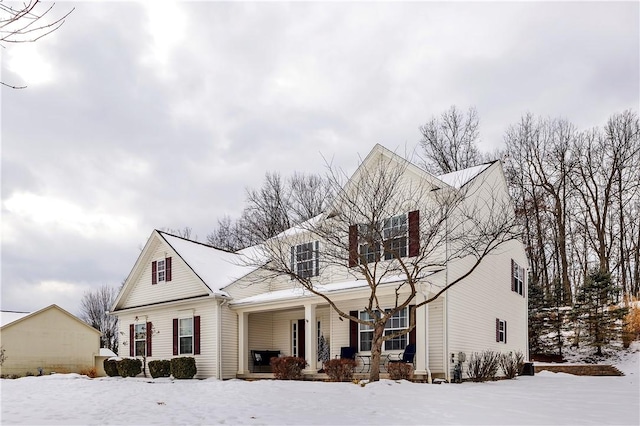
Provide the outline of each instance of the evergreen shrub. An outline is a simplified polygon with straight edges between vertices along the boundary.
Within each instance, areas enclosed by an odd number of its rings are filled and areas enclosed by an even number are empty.
[[[149,361],[148,364],[149,371],[152,378],[165,377],[169,377],[171,374],[171,364],[170,360],[155,360],[153,361]]]
[[[117,360],[113,359],[105,359],[103,362],[103,367],[105,371],[106,374],[110,377],[120,376],[119,375],[119,374],[117,366]]]
[[[117,366],[118,374],[122,377],[134,377],[142,372],[142,363],[140,359],[132,358],[124,358],[116,362]]]
[[[307,364],[306,363],[305,359],[298,357],[287,356],[283,357],[277,357],[271,358],[270,363],[273,373],[276,379],[285,380],[298,380],[302,379],[302,371]]]
[[[172,376],[176,379],[191,379],[196,375],[197,371],[196,365],[195,358],[191,357],[181,357],[177,358],[170,359],[170,371]]]
[[[329,376],[330,381],[337,382],[351,381],[353,378],[354,369],[356,366],[356,361],[352,359],[346,359],[331,359],[324,362],[323,366],[325,373]]]

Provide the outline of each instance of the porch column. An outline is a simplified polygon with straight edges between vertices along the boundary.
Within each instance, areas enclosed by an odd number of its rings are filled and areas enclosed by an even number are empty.
[[[245,374],[249,373],[248,362],[249,347],[248,340],[248,313],[244,312],[240,312],[238,315],[238,374]]]
[[[428,359],[427,322],[427,309],[428,305],[425,305],[416,309],[415,318],[416,316],[416,355],[415,364],[416,367],[415,374],[426,374],[427,372]],[[424,294],[419,291],[416,295],[416,305],[426,300]]]
[[[316,304],[305,304],[305,359],[308,365],[303,372],[307,373],[317,373],[317,333]]]

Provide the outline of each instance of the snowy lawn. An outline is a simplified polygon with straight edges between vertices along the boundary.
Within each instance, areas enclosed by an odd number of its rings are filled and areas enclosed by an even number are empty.
[[[627,375],[623,377],[585,377],[546,372],[497,382],[429,385],[385,380],[362,387],[351,383],[294,382],[265,380],[257,382],[205,380],[172,381],[168,379],[116,378],[91,379],[75,374],[62,374],[40,377],[27,377],[13,380],[3,379],[0,383],[2,424],[242,424],[254,425],[275,424],[370,424],[391,425],[418,424],[640,424],[640,409],[639,354],[637,350],[620,358],[616,365]]]

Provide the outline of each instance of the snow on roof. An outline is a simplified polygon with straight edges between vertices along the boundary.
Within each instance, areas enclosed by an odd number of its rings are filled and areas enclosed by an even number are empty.
[[[99,352],[99,356],[104,357],[114,357],[118,355],[114,353],[114,352],[107,348],[100,348]]]
[[[158,232],[176,252],[192,269],[212,291],[215,294],[227,296],[227,293],[221,289],[255,269],[242,264],[237,254],[219,249],[200,243],[167,234],[163,232]]]
[[[301,287],[293,287],[288,289],[264,293],[252,296],[232,302],[232,305],[262,303],[276,301],[286,300],[294,298],[309,297],[315,296],[312,292]],[[352,289],[368,287],[368,282],[364,279],[353,280],[315,286],[317,290],[323,293],[328,293]],[[394,276],[381,279],[380,284],[389,284],[404,281],[403,276]],[[437,271],[426,274],[431,275]]]
[[[438,176],[438,179],[451,186],[459,189],[489,167],[492,163],[487,163],[485,164],[479,165],[453,172]]]
[[[8,324],[18,320],[30,314],[29,312],[24,312],[4,311],[0,311],[0,327],[2,327]]]

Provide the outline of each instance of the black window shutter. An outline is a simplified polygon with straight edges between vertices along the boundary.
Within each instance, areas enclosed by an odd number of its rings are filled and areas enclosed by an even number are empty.
[[[173,322],[173,355],[178,355],[178,319],[174,317]]]
[[[504,331],[503,329],[504,335],[504,342],[506,345],[507,341],[507,321],[503,321],[504,325]]]
[[[511,260],[511,289],[512,291],[516,291],[515,273],[517,266],[514,260],[512,258]]]
[[[135,337],[134,324],[130,324],[129,331],[130,351],[130,355],[131,357],[135,356]]]
[[[348,259],[349,263],[349,267],[355,267],[358,263],[358,225],[350,225],[349,228],[349,248],[348,246],[349,254]]]
[[[167,282],[172,280],[172,259],[173,258],[169,257],[165,259],[165,279]]]
[[[315,269],[315,276],[319,276],[319,241],[315,241],[315,245],[314,243],[315,249],[314,253]]]
[[[420,248],[419,227],[419,210],[408,212],[408,222],[409,244],[409,257],[413,257],[418,256]]]
[[[193,322],[194,330],[194,348],[193,346],[194,355],[199,355],[200,353],[200,320],[200,316],[194,316]]]
[[[496,342],[500,342],[500,329],[499,331],[500,326],[500,322],[499,318],[496,318]]]
[[[414,325],[415,325],[415,305],[409,305],[409,324],[411,324],[413,319]],[[416,344],[416,327],[414,327],[409,333],[409,344]]]
[[[147,356],[151,357],[152,355],[152,323],[147,321],[146,326],[146,352]]]
[[[356,352],[357,351],[359,350],[358,327],[358,323],[354,321],[350,321],[350,342],[349,346],[356,348]],[[358,311],[351,311],[350,310],[349,315],[355,318],[358,318]]]
[[[152,285],[158,284],[157,283],[157,263],[158,262],[154,261],[152,263]]]

